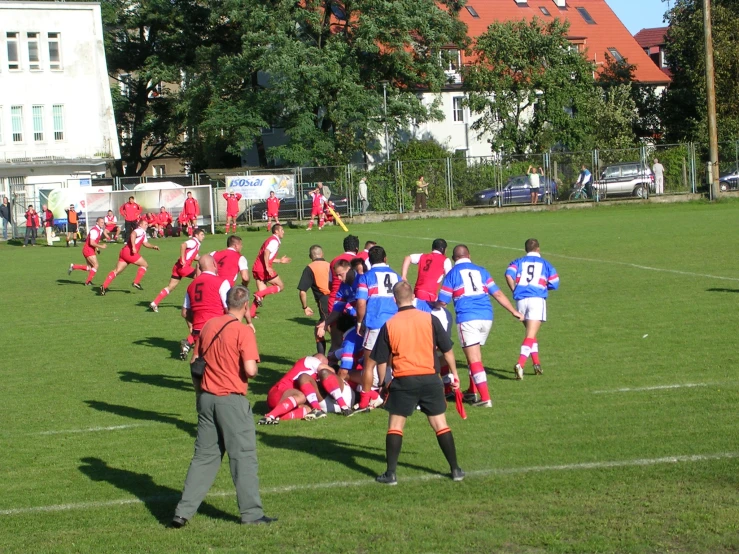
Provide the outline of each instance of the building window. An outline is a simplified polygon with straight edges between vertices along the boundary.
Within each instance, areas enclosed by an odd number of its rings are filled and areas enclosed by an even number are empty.
[[[464,97],[453,97],[453,122],[464,122],[464,109],[463,105]]]
[[[48,46],[50,69],[53,70],[61,70],[61,62],[60,33],[56,32],[50,32],[48,35]]]
[[[64,141],[64,114],[63,105],[53,105],[54,141]]]
[[[576,9],[581,16],[582,16],[586,23],[591,24],[591,25],[596,24],[596,23],[585,8],[583,7],[576,7]]]
[[[37,105],[32,106],[33,130],[33,136],[35,142],[42,142],[44,138],[43,106]]]
[[[666,58],[665,51],[661,49],[660,48],[659,54],[660,64],[659,64],[661,68],[667,68],[668,66],[667,60]]]
[[[35,32],[28,32],[27,37],[28,57],[30,70],[41,70],[39,47],[39,33]]]
[[[469,13],[473,18],[477,18],[481,17],[479,15],[473,7],[469,5],[466,5],[465,7]]]
[[[543,15],[547,16],[551,16],[550,12],[549,11],[546,7],[542,6],[539,7],[541,8],[539,8]]]
[[[446,49],[441,51],[442,66],[445,71],[454,72],[458,72],[461,65],[461,57],[459,49]]]
[[[153,168],[153,176],[157,177],[161,177],[165,175],[165,165],[154,165]]]
[[[12,141],[16,143],[23,142],[23,113],[22,106],[11,106],[12,135]]]
[[[19,33],[15,32],[9,32],[6,34],[7,44],[8,66],[9,70],[18,70],[22,67],[20,66],[19,43]]]
[[[608,52],[611,56],[616,62],[623,62],[624,60],[623,56],[620,54],[616,48],[610,47],[612,48],[608,48]]]
[[[123,73],[119,75],[119,85],[120,91],[122,96],[129,97],[131,90],[131,78],[130,74]]]

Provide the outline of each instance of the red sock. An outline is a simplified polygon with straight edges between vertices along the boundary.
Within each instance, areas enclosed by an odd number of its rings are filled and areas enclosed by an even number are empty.
[[[361,392],[360,393],[360,397],[359,408],[362,409],[367,408],[371,399],[371,391],[367,392],[363,391]]]
[[[310,408],[306,406],[300,406],[280,417],[280,421],[291,420],[296,420],[303,419],[310,412]]]
[[[188,334],[187,338],[186,339],[187,343],[191,346],[195,344],[196,338],[193,334]]]
[[[528,358],[531,354],[532,346],[535,342],[535,339],[529,338],[525,338],[521,346],[520,351],[520,355],[518,360],[518,364],[523,368],[525,365]]]
[[[88,271],[92,268],[88,267],[90,266],[78,264],[74,264],[72,267],[73,270]]]
[[[95,275],[96,275],[97,269],[93,268],[89,268],[88,275],[87,274],[86,284],[87,284],[91,283]]]
[[[271,411],[267,414],[267,417],[280,417],[287,413],[293,411],[297,407],[297,403],[294,397],[289,397],[283,401],[279,404]]]
[[[308,229],[311,229],[312,228],[314,223],[313,224],[313,220],[311,220],[308,225]]]
[[[466,392],[466,394],[476,394],[477,390],[471,371],[469,371],[469,386]]]
[[[531,347],[531,357],[534,364],[538,365],[540,364],[538,352],[538,342],[535,338],[530,340],[534,341]]]
[[[276,294],[280,292],[280,288],[278,286],[274,285],[253,294],[256,296],[258,296],[263,299],[266,295]]]
[[[307,402],[313,409],[317,410],[321,409],[317,397],[317,392],[312,383],[308,382],[299,386],[300,390],[306,397]]]
[[[323,379],[321,383],[325,389],[337,403],[342,409],[347,407],[346,403],[342,396],[342,392],[340,386],[337,376],[333,374],[329,374]]]
[[[106,278],[102,286],[102,287],[107,289],[112,282],[116,277],[116,273],[113,271],[111,271]]]
[[[157,305],[171,292],[165,287],[159,294],[155,299],[152,304],[159,306]]]
[[[258,307],[256,303],[257,302],[252,302],[252,304],[250,310],[250,317],[253,318],[256,316],[257,308]]]
[[[267,229],[269,231],[271,231],[271,225],[272,227],[271,221],[269,224],[268,222]]]
[[[486,401],[490,400],[486,374],[482,362],[475,362],[470,365],[469,369],[472,374],[472,378],[479,392],[481,401]]]
[[[139,267],[136,276],[134,280],[134,284],[139,284],[147,270],[147,268],[145,267]]]

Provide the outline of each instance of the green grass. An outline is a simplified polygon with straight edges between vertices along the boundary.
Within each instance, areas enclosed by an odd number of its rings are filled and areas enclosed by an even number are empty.
[[[185,330],[178,309],[185,286],[164,300],[157,315],[145,307],[166,283],[180,240],[159,241],[162,252],[145,251],[150,267],[141,292],[129,288],[134,272],[130,268],[114,282],[109,296],[99,297],[83,285],[83,273],[66,276],[67,265],[81,260],[81,249],[0,246],[3,424],[0,436],[0,547],[1,552],[603,552],[736,552],[739,548],[739,455],[736,308],[739,297],[739,254],[734,240],[739,202],[653,206],[633,206],[351,226],[350,231],[387,247],[390,264],[399,271],[404,254],[429,250],[432,238],[444,237],[451,245],[467,242],[474,261],[488,268],[501,286],[507,262],[520,255],[524,239],[535,236],[561,276],[561,288],[549,297],[549,319],[539,336],[544,376],[512,380],[522,334],[521,326],[499,307],[494,330],[483,354],[495,403],[493,410],[469,410],[467,422],[448,410],[461,465],[471,475],[462,483],[452,483],[432,432],[419,414],[409,419],[395,488],[376,486],[372,477],[384,470],[384,411],[354,417],[292,422],[258,431],[261,488],[266,512],[281,519],[269,528],[240,528],[228,467],[225,463],[207,501],[187,528],[175,532],[164,527],[172,516],[192,453],[197,418],[186,364],[173,357]],[[319,233],[288,229],[281,251],[294,261],[280,268],[287,291],[267,298],[256,328],[262,360],[259,376],[249,386],[255,413],[264,413],[267,389],[299,358],[312,352],[312,330],[301,312],[295,287],[314,240],[331,256],[340,253],[343,232],[332,227]],[[266,233],[242,233],[250,263]],[[118,247],[102,253],[98,285],[115,263]],[[597,392],[680,384],[701,386],[621,392]],[[205,251],[223,247],[223,235],[206,238]],[[691,461],[647,463],[671,456],[699,456]],[[68,510],[40,511],[39,507],[67,505]],[[459,368],[464,368],[461,351],[455,346]],[[78,431],[117,426],[120,430]]]

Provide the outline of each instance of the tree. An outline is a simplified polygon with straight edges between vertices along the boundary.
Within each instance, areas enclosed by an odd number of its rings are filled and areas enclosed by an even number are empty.
[[[667,91],[662,109],[662,116],[667,132],[667,141],[694,141],[704,143],[708,142],[703,17],[702,2],[698,0],[676,0],[673,8],[666,14],[669,24],[665,47],[668,66],[672,74],[672,82]],[[739,16],[739,3],[734,0],[712,0],[712,22],[716,91],[716,104],[719,140],[733,140],[739,137],[739,43],[736,33]]]
[[[475,63],[464,72],[464,86],[469,95],[468,104],[473,113],[480,116],[472,125],[473,130],[490,135],[491,150],[512,154],[524,154],[531,151],[541,151],[557,145],[574,150],[586,142],[591,131],[586,115],[594,94],[593,81],[594,66],[566,40],[570,23],[556,19],[546,24],[535,18],[531,21],[495,22],[476,40],[473,50]]]

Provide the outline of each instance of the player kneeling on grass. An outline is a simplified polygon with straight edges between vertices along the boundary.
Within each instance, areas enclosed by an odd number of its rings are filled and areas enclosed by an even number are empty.
[[[546,300],[549,290],[556,290],[559,286],[559,277],[554,267],[546,260],[541,257],[538,239],[527,239],[525,246],[526,256],[512,261],[505,273],[506,282],[513,293],[513,297],[517,304],[517,310],[524,315],[525,337],[521,347],[518,361],[514,368],[517,380],[523,379],[524,367],[529,356],[533,359],[535,375],[543,374],[539,360],[537,334],[541,326],[542,322],[546,321]]]
[[[267,405],[272,410],[257,422],[261,425],[276,425],[280,420],[297,419],[313,420],[322,418],[326,416],[327,404],[319,394],[317,383],[319,381],[325,390],[331,397],[344,415],[349,415],[351,411],[348,404],[352,401],[349,389],[335,374],[326,357],[320,354],[316,354],[298,360],[291,370],[280,379],[270,390],[267,397]]]
[[[387,363],[392,356],[393,363],[393,379],[389,387],[389,395],[385,406],[390,415],[386,440],[387,471],[376,478],[377,482],[390,485],[397,484],[396,469],[402,445],[403,431],[407,417],[413,414],[417,406],[427,417],[436,434],[439,445],[450,466],[451,478],[455,481],[463,481],[464,473],[458,466],[453,436],[445,418],[446,404],[443,385],[435,369],[434,352],[437,347],[442,353],[453,377],[453,388],[459,388],[459,381],[451,341],[438,318],[413,307],[413,290],[407,282],[402,281],[393,286],[393,292],[398,308],[398,313],[391,317],[381,328],[370,356],[376,365]]]
[[[109,241],[109,236],[104,228],[104,218],[98,217],[96,220],[96,225],[91,228],[86,238],[82,253],[86,261],[86,265],[78,264],[70,264],[68,271],[69,276],[74,270],[87,271],[88,275],[85,284],[86,286],[90,286],[99,266],[97,256],[100,250],[106,248],[106,245],[101,243],[105,236]]]

